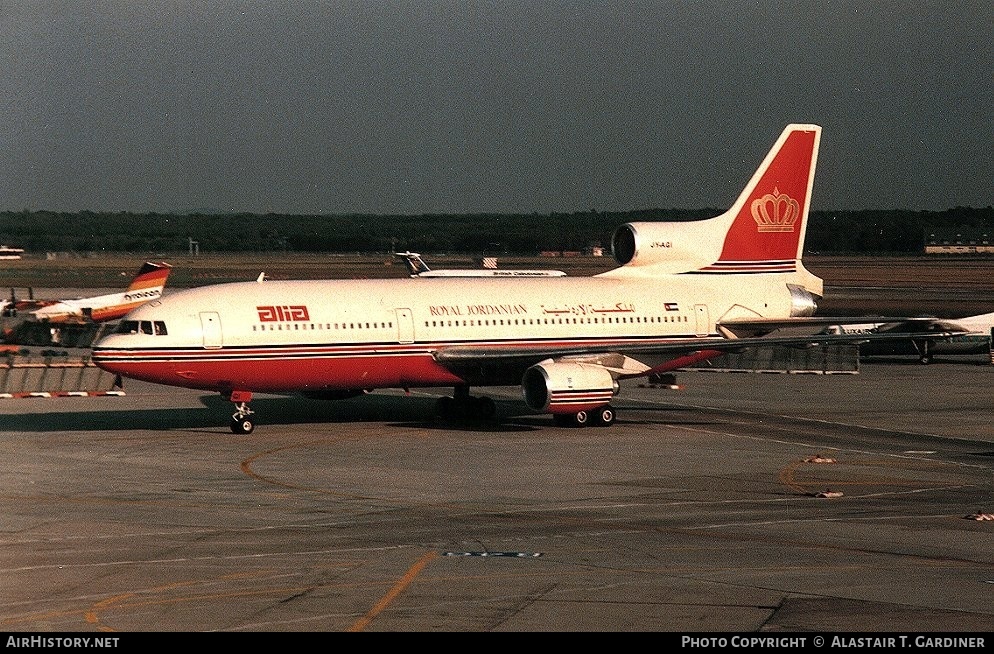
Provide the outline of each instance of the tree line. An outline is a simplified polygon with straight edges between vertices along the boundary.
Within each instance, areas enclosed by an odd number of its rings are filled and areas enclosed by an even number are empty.
[[[446,253],[533,255],[542,251],[583,251],[595,246],[610,247],[611,236],[620,224],[635,221],[676,221],[699,220],[718,215],[723,210],[709,209],[660,209],[620,212],[587,212],[537,214],[445,214],[399,215],[348,214],[334,215],[234,214],[107,213],[84,211],[73,213],[38,211],[0,212],[0,244],[23,248],[30,252],[144,252],[168,254],[187,252],[195,245],[199,252],[305,252],[372,253],[409,250],[435,254]],[[982,240],[994,235],[994,207],[979,208],[957,207],[943,211],[876,210],[846,211],[811,211],[805,248],[810,252],[841,254],[920,254],[928,241],[945,239]]]

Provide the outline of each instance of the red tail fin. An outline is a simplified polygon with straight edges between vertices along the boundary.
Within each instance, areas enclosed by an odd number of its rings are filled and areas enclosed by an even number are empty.
[[[728,272],[760,272],[793,271],[802,253],[821,130],[817,125],[791,124],[785,129],[729,212],[735,216],[727,233],[719,260],[704,270]]]

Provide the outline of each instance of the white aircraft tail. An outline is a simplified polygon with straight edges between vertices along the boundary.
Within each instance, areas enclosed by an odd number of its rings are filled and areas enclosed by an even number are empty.
[[[394,252],[395,256],[402,259],[407,267],[410,274],[413,278],[431,270],[423,260],[420,254],[408,251],[403,252]]]

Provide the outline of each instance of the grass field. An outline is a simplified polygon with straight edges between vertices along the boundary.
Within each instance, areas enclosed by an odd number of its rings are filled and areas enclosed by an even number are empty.
[[[186,288],[215,283],[255,280],[263,271],[269,279],[323,279],[398,278],[407,276],[407,269],[402,261],[390,254],[374,255],[307,254],[263,254],[245,253],[166,257],[143,254],[121,255],[64,256],[52,258],[29,257],[0,262],[0,287],[101,288],[115,287],[127,282],[145,261],[164,261],[174,266],[167,285],[172,288]],[[534,257],[508,257],[499,259],[500,268],[559,269],[576,276],[596,274],[614,267],[613,258],[585,256],[564,258]],[[480,268],[478,258],[469,255],[425,256],[430,266],[437,268]]]

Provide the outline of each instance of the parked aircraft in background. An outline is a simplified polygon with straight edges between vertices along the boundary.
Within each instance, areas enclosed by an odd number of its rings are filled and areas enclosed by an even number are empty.
[[[860,357],[907,355],[917,355],[922,365],[931,363],[935,355],[973,355],[986,354],[994,356],[992,352],[992,337],[994,333],[994,312],[956,319],[914,318],[885,322],[873,322],[832,326],[825,331],[829,333],[854,335],[865,334],[903,334],[907,337],[903,339],[867,341],[859,346]]]
[[[620,226],[613,237],[613,253],[619,267],[590,277],[474,278],[275,281],[264,280],[206,286],[176,292],[134,310],[93,347],[92,360],[103,369],[126,377],[164,384],[219,392],[236,406],[230,425],[233,433],[251,433],[256,423],[249,405],[253,393],[297,393],[316,398],[350,398],[378,388],[454,387],[454,396],[439,399],[436,411],[443,417],[494,417],[497,408],[491,399],[469,396],[470,387],[520,385],[526,404],[534,411],[552,414],[557,424],[610,425],[616,418],[611,402],[622,380],[667,372],[748,347],[791,345],[801,347],[893,337],[885,335],[818,334],[814,332],[847,319],[812,317],[824,286],[801,262],[821,128],[815,125],[788,125],[731,208],[719,216],[704,221],[664,223],[636,222]],[[781,330],[800,326],[809,331],[798,334]]]
[[[148,301],[161,297],[168,277],[171,271],[171,266],[163,262],[157,263],[145,262],[124,292],[85,298],[58,300],[31,300],[17,302],[14,298],[9,304],[15,307],[18,314],[27,314],[36,320],[54,323],[83,322],[103,322],[115,320]]]
[[[421,255],[417,253],[406,251],[404,252],[394,252],[395,256],[403,259],[409,271],[411,277],[557,277],[565,276],[566,272],[555,270],[535,270],[493,269],[486,268],[476,269],[451,269],[433,270],[424,262]]]

